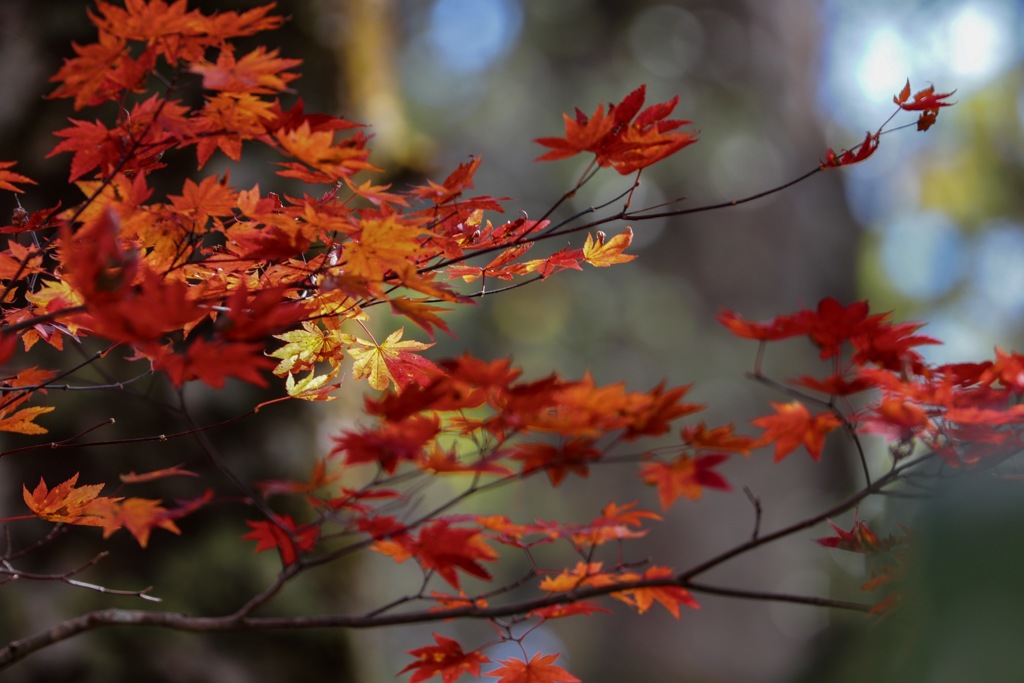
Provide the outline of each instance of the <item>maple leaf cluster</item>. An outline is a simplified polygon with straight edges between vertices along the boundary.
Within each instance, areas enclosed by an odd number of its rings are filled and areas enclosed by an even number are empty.
[[[645,391],[556,375],[528,379],[509,359],[427,358],[439,331],[451,335],[444,313],[482,298],[490,283],[512,288],[588,265],[601,268],[630,262],[631,226],[609,237],[600,226],[654,214],[627,210],[588,222],[551,217],[503,219],[503,199],[471,193],[480,158],[466,160],[443,179],[402,189],[374,184],[366,126],[337,117],[308,113],[291,89],[300,63],[263,46],[241,54],[233,41],[280,26],[271,6],[206,14],[178,0],[127,0],[123,7],[100,1],[88,16],[99,32],[54,75],[51,97],[71,99],[76,113],[49,155],[68,155],[72,197],[56,207],[14,211],[0,258],[0,364],[14,368],[0,380],[0,430],[35,437],[56,405],[24,405],[111,355],[177,391],[195,381],[220,390],[233,381],[277,390],[277,400],[331,401],[346,375],[367,385],[363,416],[339,429],[307,478],[243,482],[202,436],[208,426],[190,426],[204,456],[232,486],[229,494],[208,486],[197,469],[181,465],[120,475],[124,487],[176,478],[201,479],[202,494],[173,502],[136,496],[101,496],[103,483],[78,485],[80,472],[55,485],[23,486],[23,499],[34,517],[55,524],[100,528],[104,539],[124,528],[144,548],[157,528],[178,535],[178,520],[206,506],[245,503],[238,535],[256,552],[277,551],[276,583],[228,619],[224,629],[258,625],[253,611],[306,571],[364,550],[419,571],[423,581],[377,611],[336,622],[368,627],[470,616],[535,623],[607,611],[596,600],[609,597],[643,614],[658,604],[679,620],[683,607],[698,609],[696,576],[734,556],[809,525],[761,537],[684,571],[626,553],[663,515],[636,501],[606,503],[593,518],[578,522],[515,516],[462,502],[527,478],[554,489],[605,464],[631,464],[665,515],[681,500],[698,501],[709,491],[733,491],[724,473],[733,460],[766,448],[778,462],[802,447],[817,461],[832,434],[843,434],[864,459],[861,436],[882,435],[893,456],[893,470],[880,481],[867,481],[863,497],[895,483],[904,472],[933,458],[948,468],[998,468],[1022,447],[1024,356],[997,350],[993,361],[932,366],[918,348],[937,341],[863,303],[824,298],[817,307],[755,323],[727,310],[718,319],[734,334],[761,344],[753,376],[789,397],[750,423],[760,434],[746,434],[735,424],[677,423],[705,408],[686,399],[690,387],[659,384]],[[539,138],[545,161],[592,153],[594,159],[566,200],[599,167],[635,174],[698,141],[685,120],[670,119],[679,98],[647,106],[643,85],[615,104],[564,116],[565,136]],[[578,681],[547,653],[497,660],[437,633],[434,644],[411,650],[410,682],[487,674],[505,683]],[[823,547],[886,557],[865,591],[898,579],[909,535],[883,537],[857,518],[849,531],[835,524]],[[318,188],[296,197],[203,172],[215,154],[236,162],[253,146],[277,155],[276,176]],[[802,336],[830,368],[826,374],[775,382],[761,371],[764,345]],[[952,94],[923,89],[911,98],[909,83],[894,99],[900,111],[921,112],[917,128],[927,130]],[[89,339],[102,341],[103,350],[70,371],[39,367],[31,359]],[[815,171],[861,162],[876,152],[885,125],[852,150],[828,152]],[[0,161],[0,190],[31,196],[32,180]],[[517,583],[498,587],[495,566],[510,558],[530,569]],[[380,310],[403,319],[422,339],[406,337],[407,326],[381,330]],[[425,508],[430,486],[450,492],[444,503]],[[544,255],[534,247],[557,236],[570,243]],[[85,112],[115,102],[114,116],[92,120]],[[169,158],[192,167],[184,179],[169,171]]]
[[[42,344],[58,351],[94,338],[109,345],[85,367],[113,353],[179,388],[196,381],[218,390],[233,381],[269,388],[273,377],[287,398],[330,401],[347,373],[385,395],[367,400],[367,412],[381,424],[344,430],[307,481],[263,481],[244,535],[260,551],[277,550],[283,568],[304,568],[344,551],[331,541],[351,533],[396,562],[411,560],[461,594],[465,575],[486,583],[500,545],[525,550],[538,543],[562,542],[575,550],[640,537],[654,513],[612,506],[588,524],[498,522],[496,517],[448,515],[410,523],[386,512],[407,497],[390,483],[414,472],[423,476],[467,475],[486,482],[545,475],[556,487],[568,475],[584,476],[614,440],[632,441],[668,432],[672,421],[698,408],[682,402],[685,387],[638,392],[556,377],[524,382],[508,361],[484,362],[469,356],[439,363],[424,357],[439,331],[451,334],[443,313],[483,294],[489,282],[547,278],[562,271],[627,263],[633,232],[589,232],[581,245],[530,258],[537,242],[560,234],[548,220],[504,219],[501,199],[470,194],[481,159],[472,157],[444,178],[401,190],[373,183],[366,127],[338,117],[307,113],[292,91],[300,62],[262,46],[242,54],[233,42],[280,26],[270,7],[210,13],[188,8],[185,1],[129,0],[122,6],[100,1],[89,15],[98,32],[95,42],[78,46],[55,75],[51,98],[70,98],[76,113],[60,131],[50,156],[69,155],[68,179],[77,198],[37,211],[19,210],[0,231],[10,237],[0,256],[3,295],[0,361],[6,363]],[[212,489],[176,503],[134,496],[100,496],[103,484],[78,485],[79,473],[59,484],[24,487],[24,503],[42,521],[100,528],[104,538],[124,528],[144,547],[158,528],[179,535],[178,519],[225,498]],[[643,86],[620,103],[568,132],[581,151],[594,151],[598,163],[626,174],[664,159],[697,139],[668,117],[677,100],[643,109]],[[62,371],[29,366],[3,380],[0,431],[45,434],[36,420],[56,407],[22,405],[43,396]],[[232,184],[230,174],[203,174],[215,153],[237,162],[250,146],[263,146],[278,156],[277,176],[325,188],[299,197]],[[575,680],[546,658],[502,663],[503,680]],[[381,335],[370,314],[383,304],[427,337],[416,341],[401,326]],[[122,476],[124,486],[198,474],[177,467]],[[24,194],[33,181],[0,161],[0,189]],[[267,503],[287,495],[304,499],[306,518],[274,512]],[[339,486],[345,471],[368,467],[377,470],[373,486]],[[653,598],[638,588],[617,595],[644,612]],[[644,575],[617,566],[606,573],[625,583]],[[454,669],[475,672],[476,658],[452,655]],[[169,173],[172,156],[176,167],[195,163],[185,179]],[[107,103],[117,103],[115,117],[89,115]],[[450,606],[463,598],[436,593],[431,602]],[[707,474],[694,485],[723,486]],[[474,454],[456,444],[479,445]]]
[[[564,115],[566,133],[564,138],[544,137],[536,140],[539,144],[552,149],[537,160],[556,160],[570,157],[582,152],[594,153],[596,162],[600,167],[611,167],[623,175],[633,173],[658,162],[697,141],[696,134],[687,132],[674,132],[691,121],[668,119],[678,103],[678,96],[666,102],[651,105],[641,111],[646,98],[646,86],[640,86],[617,104],[609,105],[606,113],[603,104],[598,106],[590,117],[577,108],[574,117]]]
[[[152,529],[160,528],[175,534],[182,533],[174,522],[208,503],[212,498],[212,490],[197,499],[178,502],[174,508],[168,509],[158,500],[136,497],[110,497],[98,496],[105,484],[77,486],[78,473],[50,489],[43,480],[30,492],[27,487],[23,487],[24,502],[34,514],[47,521],[101,527],[105,538],[122,528],[130,532],[142,548],[147,546]],[[150,481],[158,478],[193,474],[185,470],[171,468],[164,470],[121,478],[127,482]]]
[[[909,78],[901,92],[893,97],[893,101],[898,107],[897,111],[921,112],[916,125],[918,131],[927,131],[936,121],[940,108],[950,106],[955,103],[944,101],[956,92],[936,93],[933,85],[916,92],[911,100],[911,89]],[[855,147],[837,153],[831,148],[827,149],[825,159],[820,162],[821,170],[860,163],[873,155],[879,146],[881,137],[886,130],[884,125],[874,132],[868,131],[863,141]]]
[[[917,333],[922,324],[890,321],[890,313],[871,314],[867,302],[861,301],[845,306],[832,298],[825,298],[815,311],[804,310],[763,322],[750,322],[727,310],[718,318],[733,334],[765,343],[804,336],[819,348],[821,358],[832,362],[830,375],[822,377],[801,377],[786,381],[792,392],[805,392],[805,400],[773,404],[776,414],[755,419],[753,423],[766,431],[757,445],[774,444],[776,459],[781,459],[802,445],[817,460],[827,434],[842,426],[867,434],[881,434],[893,441],[894,452],[902,453],[916,443],[934,452],[950,466],[976,465],[985,460],[997,462],[1012,455],[1021,445],[1024,411],[1019,404],[1024,364],[1023,356],[996,348],[995,360],[972,363],[928,364],[916,348],[940,343],[933,338]],[[875,398],[864,406],[843,415],[835,406],[835,400],[874,391]],[[817,404],[826,409],[813,415],[807,406]]]

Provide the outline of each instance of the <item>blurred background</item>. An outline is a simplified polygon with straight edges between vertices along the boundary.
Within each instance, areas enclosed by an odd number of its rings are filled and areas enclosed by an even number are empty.
[[[701,142],[644,174],[633,208],[683,198],[682,208],[741,198],[785,182],[815,167],[827,148],[853,147],[888,117],[903,83],[957,93],[931,131],[890,134],[867,164],[825,173],[776,195],[728,210],[634,223],[636,262],[611,269],[568,274],[498,296],[448,318],[456,337],[438,340],[437,355],[513,356],[529,375],[594,373],[595,379],[645,389],[660,381],[695,384],[690,398],[710,404],[703,420],[742,424],[780,397],[743,377],[752,366],[756,345],[729,338],[713,321],[723,307],[755,319],[815,306],[821,298],[870,299],[873,309],[929,322],[925,332],[946,342],[925,350],[934,361],[983,359],[999,347],[1024,347],[1024,10],[1016,0],[676,0],[282,0],[277,7],[291,22],[263,42],[305,62],[295,88],[312,110],[373,124],[375,161],[399,187],[427,176],[439,181],[472,154],[484,157],[476,182],[478,193],[511,197],[506,210],[538,218],[574,183],[587,160],[534,164],[543,150],[532,138],[563,135],[562,113],[615,101],[646,83],[649,103],[681,96],[675,116],[693,121]],[[704,608],[677,621],[665,613],[603,615],[544,627],[526,638],[527,648],[564,653],[560,662],[587,683],[639,680],[707,683],[817,681],[856,641],[849,618],[816,609],[697,596]],[[40,99],[72,42],[92,39],[83,1],[6,0],[0,6],[0,159],[19,159],[17,170],[41,181],[23,200],[30,211],[66,201],[66,158],[44,159],[70,110],[64,103]],[[660,563],[688,567],[749,537],[755,514],[738,489],[748,485],[764,504],[763,530],[811,515],[858,485],[852,449],[834,439],[819,464],[798,453],[776,466],[764,452],[722,469],[737,491],[678,506],[635,553]],[[27,662],[10,680],[133,680],[141,665],[153,681],[268,680],[269,664],[238,657],[243,639],[121,633],[92,635],[61,647],[49,662]],[[486,625],[462,624],[374,632],[259,636],[259,651],[296,679],[388,681],[435,629],[472,646],[493,638]],[[332,434],[355,419],[361,389],[351,384],[345,398],[309,417],[282,411],[236,432],[215,435],[252,476],[280,476],[291,467],[304,472]],[[715,584],[858,599],[863,563],[820,549],[804,536],[722,566],[705,578]],[[158,538],[145,553],[124,546],[160,579],[196,588],[190,611],[212,609],[242,584],[261,585],[273,568],[269,557],[258,576],[236,530],[213,518],[186,529],[209,550],[224,545],[217,566],[189,564],[175,538]],[[622,471],[605,470],[549,493],[510,490],[481,503],[477,511],[501,512],[521,522],[543,517],[589,520],[611,499],[656,508],[653,491],[630,487]],[[324,604],[325,595],[370,607],[386,599],[385,563],[366,563],[326,576],[293,597],[295,606]],[[629,179],[602,173],[555,216],[563,218],[627,190]],[[3,585],[0,594],[17,632],[54,590],[45,584],[34,592]],[[765,370],[779,379],[820,370],[809,347],[792,346],[771,354]],[[278,191],[289,189],[267,166],[232,168],[233,183]],[[4,477],[18,483],[38,477],[38,462],[2,462]],[[205,409],[240,413],[252,396],[238,394],[239,410],[231,411],[230,394],[205,401]],[[114,653],[144,643],[152,666]],[[189,3],[207,9],[244,9],[257,2]],[[90,405],[78,413],[83,425],[102,417],[102,406]],[[895,515],[878,503],[862,508],[861,517]],[[187,666],[179,653],[202,651],[203,666]],[[3,514],[20,514],[17,496],[10,496]],[[212,162],[203,174],[226,169]]]

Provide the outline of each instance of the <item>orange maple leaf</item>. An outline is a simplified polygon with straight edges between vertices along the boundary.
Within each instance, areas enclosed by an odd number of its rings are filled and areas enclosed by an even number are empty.
[[[365,144],[365,135],[358,133],[337,143],[331,130],[313,131],[308,121],[304,121],[298,128],[287,130],[276,130],[273,137],[286,155],[297,161],[280,163],[284,170],[277,173],[284,177],[292,177],[311,183],[331,183],[345,179],[359,171],[365,170],[372,171],[378,170],[368,162],[369,152]]]
[[[771,403],[777,414],[754,419],[751,423],[766,430],[757,445],[775,444],[774,458],[777,463],[802,444],[814,460],[818,460],[827,434],[842,424],[834,414],[827,412],[812,416],[806,407],[798,401],[787,403]]]
[[[541,580],[539,586],[540,590],[551,592],[565,592],[584,586],[608,586],[617,582],[617,575],[602,571],[602,562],[578,562],[573,569],[567,569],[555,576],[548,576]]]
[[[479,676],[481,665],[491,661],[488,657],[476,651],[465,653],[458,642],[434,633],[433,636],[437,645],[421,647],[408,652],[418,659],[401,670],[399,674],[410,671],[414,672],[408,683],[419,683],[440,674],[443,683],[452,683],[464,674]]]
[[[558,658],[558,654],[543,655],[538,652],[527,662],[513,658],[500,661],[501,666],[493,670],[489,675],[499,677],[498,683],[581,683],[579,679],[569,673],[564,669],[553,664]]]
[[[634,394],[635,399],[626,411],[629,415],[629,424],[624,437],[628,441],[644,436],[656,436],[670,431],[670,423],[678,418],[703,410],[706,407],[702,404],[680,402],[691,387],[687,385],[675,387],[666,390],[664,381],[647,392]]]
[[[191,471],[183,469],[183,465],[179,464],[171,467],[137,474],[133,471],[126,474],[118,475],[121,482],[127,484],[131,484],[148,482],[164,478],[176,476],[199,477],[199,475]]]
[[[196,151],[199,169],[204,166],[215,150],[219,149],[232,160],[239,161],[241,157],[242,141],[259,138],[265,134],[267,122],[274,117],[272,104],[250,93],[218,92],[208,97],[201,111],[194,116],[194,127],[198,136]],[[285,171],[279,171],[278,175],[285,175]],[[301,169],[305,169],[300,164],[296,164]]]
[[[141,91],[146,76],[155,64],[156,52],[152,49],[143,50],[136,59],[132,57],[123,37],[100,31],[97,41],[86,45],[71,44],[76,56],[65,60],[63,66],[50,80],[60,84],[47,98],[74,97],[74,110],[79,110],[86,106],[95,105],[122,95],[125,90]]]
[[[603,107],[599,105],[592,116],[588,117],[577,108],[575,119],[563,114],[566,134],[564,138],[545,137],[535,141],[551,150],[536,160],[541,161],[566,158],[585,151],[595,153],[598,166],[610,166],[623,175],[645,168],[697,141],[696,134],[672,132],[690,121],[667,119],[678,103],[678,98],[652,105],[641,111],[645,98],[646,89],[642,84],[617,104],[609,105],[607,115],[603,111]]]
[[[301,64],[301,60],[278,58],[279,50],[268,50],[262,45],[236,61],[233,50],[229,44],[221,49],[216,64],[202,62],[193,64],[189,70],[203,76],[203,88],[210,90],[245,92],[256,94],[269,94],[287,89],[287,83],[299,77],[297,73],[290,73],[286,70]]]
[[[401,272],[409,265],[414,264],[417,256],[421,249],[420,238],[425,233],[423,229],[394,215],[361,219],[355,227],[357,231],[350,241],[345,242],[341,253],[342,263],[346,274],[365,278],[376,288],[390,272]]]
[[[265,496],[289,494],[308,494],[323,488],[339,479],[341,475],[340,471],[328,471],[326,461],[321,459],[315,462],[310,476],[307,481],[301,482],[290,480],[267,480],[259,482],[256,485]]]
[[[895,397],[887,397],[871,408],[871,412],[860,422],[859,427],[861,431],[886,435],[895,440],[906,441],[921,433],[934,428],[926,410],[910,401]],[[944,418],[950,422],[958,422],[953,410],[948,410]],[[994,415],[985,415],[984,422],[990,425],[998,424]],[[1012,421],[1018,421],[1020,416],[1015,416]]]
[[[755,447],[756,440],[752,437],[734,434],[734,427],[730,424],[708,429],[706,423],[702,422],[695,426],[684,427],[681,433],[682,440],[693,448],[723,451],[749,456],[751,449]]]
[[[6,414],[12,406],[8,405],[0,410],[0,431],[25,434],[45,434],[49,430],[33,422],[37,416],[48,413],[54,410],[54,406],[39,406],[23,408],[11,414]]]
[[[591,265],[597,267],[606,267],[631,261],[636,258],[636,255],[624,254],[624,250],[630,246],[633,236],[632,229],[627,226],[623,232],[606,241],[604,233],[599,231],[596,239],[588,233],[583,249],[584,260]]]
[[[728,491],[732,488],[723,477],[712,469],[726,460],[728,455],[716,454],[691,457],[683,454],[670,463],[657,462],[645,463],[641,469],[641,475],[645,483],[657,486],[659,500],[663,509],[667,510],[678,498],[683,497],[696,501],[700,499],[704,488],[715,488]]]
[[[44,393],[46,384],[53,376],[53,372],[30,367],[21,371],[14,377],[0,383],[8,392],[0,405],[0,431],[25,434],[47,434],[47,429],[34,423],[35,417],[55,410],[53,406],[40,406],[17,409],[37,392]],[[18,339],[12,335],[0,342],[0,354],[10,355],[14,350],[11,341]],[[21,391],[10,391],[13,389],[21,389]]]
[[[180,536],[181,532],[170,515],[170,511],[157,500],[133,497],[125,499],[97,499],[91,508],[102,521],[104,539],[123,527],[129,531],[143,549],[147,546],[150,534],[154,528],[161,528]]]
[[[17,193],[21,193],[25,191],[15,186],[14,183],[21,183],[36,184],[36,182],[25,176],[11,171],[5,170],[15,165],[16,162],[0,162],[0,190],[6,190]]]
[[[596,152],[600,144],[612,131],[616,123],[613,118],[605,116],[603,103],[598,105],[592,116],[588,117],[577,108],[575,118],[570,118],[568,114],[563,114],[565,125],[565,138],[548,137],[536,139],[535,142],[552,149],[535,160],[540,161],[551,161],[570,157],[584,151]]]
[[[643,528],[646,519],[661,521],[662,517],[656,513],[640,509],[635,509],[636,503],[629,503],[621,506],[613,502],[605,506],[602,510],[601,516],[580,528],[568,528],[573,543],[580,547],[588,545],[595,546],[608,542],[634,538],[643,538],[649,531]],[[549,537],[553,533],[548,531]]]
[[[198,227],[206,226],[209,216],[225,217],[234,216],[234,210],[239,204],[239,194],[229,183],[228,173],[222,176],[212,175],[205,178],[198,184],[187,177],[182,186],[181,195],[168,195],[172,207],[182,215],[194,218]]]
[[[49,490],[44,481],[41,477],[39,483],[31,493],[23,485],[23,497],[26,504],[33,513],[46,521],[93,526],[105,526],[105,522],[97,513],[102,507],[120,500],[120,498],[98,497],[104,484],[77,486],[78,472],[74,476]]]
[[[580,601],[571,603],[561,603],[533,610],[528,613],[528,616],[546,619],[554,619],[563,618],[580,614],[589,615],[600,612],[609,614],[611,610],[600,606],[593,602],[587,601]]]
[[[464,190],[473,187],[472,179],[481,162],[481,157],[475,157],[469,162],[460,164],[445,180],[441,185],[427,179],[427,186],[416,186],[412,188],[411,194],[421,199],[430,199],[436,205],[445,204],[460,196]]]
[[[699,605],[688,591],[679,586],[668,585],[633,589],[620,592],[612,593],[612,597],[637,608],[640,614],[644,613],[656,602],[665,607],[676,619],[680,619],[680,604],[699,610]],[[646,579],[659,579],[670,578],[675,576],[669,567],[651,566],[641,575],[633,573],[621,575],[620,580],[627,581]]]

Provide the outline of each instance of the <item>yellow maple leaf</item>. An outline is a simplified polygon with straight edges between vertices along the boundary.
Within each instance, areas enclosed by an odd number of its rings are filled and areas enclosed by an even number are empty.
[[[0,431],[2,431],[25,434],[45,434],[48,430],[41,426],[34,423],[33,420],[39,415],[53,411],[55,407],[49,406],[38,406],[21,409],[10,415],[2,415],[3,411],[0,411]]]
[[[329,373],[317,375],[312,371],[305,377],[296,382],[294,374],[289,373],[286,380],[286,390],[289,396],[299,399],[313,401],[331,401],[337,398],[329,393],[340,386],[342,382],[327,384],[330,380],[337,376],[338,372],[335,368]]]
[[[433,363],[413,352],[429,348],[434,345],[415,341],[401,341],[405,328],[401,328],[390,334],[379,346],[376,342],[357,338],[348,351],[354,361],[353,374],[356,379],[367,378],[371,387],[383,391],[393,382],[399,391],[410,383],[425,384],[438,369]]]
[[[606,267],[617,264],[628,262],[636,258],[636,255],[624,254],[623,251],[630,246],[633,236],[632,229],[627,226],[624,232],[613,237],[609,240],[605,239],[604,234],[599,232],[596,239],[589,233],[587,237],[583,249],[584,258],[586,262],[596,267]]]
[[[344,344],[351,343],[354,338],[350,335],[319,327],[315,322],[302,322],[302,329],[292,330],[279,335],[273,335],[277,339],[288,343],[267,355],[282,360],[273,371],[277,376],[284,376],[296,372],[313,369],[318,362],[329,362],[335,369],[342,358],[341,349]]]

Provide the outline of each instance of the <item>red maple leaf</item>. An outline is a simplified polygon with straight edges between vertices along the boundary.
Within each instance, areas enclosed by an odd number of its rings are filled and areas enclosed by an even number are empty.
[[[863,161],[870,157],[878,148],[880,140],[880,133],[871,133],[870,131],[866,133],[864,141],[859,145],[853,148],[847,150],[839,154],[832,150],[831,148],[827,149],[825,159],[820,162],[820,169],[824,169],[850,165]]]
[[[539,469],[545,470],[552,485],[557,486],[561,483],[567,473],[571,472],[585,478],[589,472],[589,464],[600,459],[601,453],[594,446],[593,439],[572,439],[566,442],[556,445],[545,443],[527,443],[518,445],[511,455],[512,459],[523,461],[522,475],[525,476]]]
[[[252,530],[241,538],[257,541],[256,552],[261,552],[277,548],[281,556],[283,564],[287,566],[293,564],[297,559],[299,551],[306,552],[312,550],[319,536],[319,527],[313,524],[300,526],[296,525],[292,517],[286,514],[281,514],[273,521],[245,521]]]
[[[448,308],[431,305],[427,300],[414,300],[404,296],[393,298],[389,301],[393,313],[404,316],[427,332],[431,339],[435,339],[435,327],[453,336],[446,322],[436,314],[448,312]]]
[[[391,556],[396,562],[403,562],[410,558],[415,558],[425,572],[434,571],[457,590],[461,590],[458,570],[487,581],[492,577],[480,561],[496,561],[498,555],[487,543],[486,539],[479,529],[453,527],[449,519],[437,519],[422,527],[415,538],[389,518],[377,520],[373,529],[368,528],[378,540],[373,543],[373,550]]]
[[[490,662],[489,658],[477,651],[465,653],[458,642],[434,633],[433,636],[437,645],[421,647],[408,652],[418,659],[401,670],[399,674],[410,671],[414,672],[408,683],[419,683],[440,675],[443,683],[452,683],[465,674],[479,677],[481,665]]]
[[[448,520],[436,520],[422,528],[415,543],[411,546],[410,550],[425,571],[434,571],[456,589],[460,589],[460,580],[455,570],[461,570],[480,579],[488,580],[492,577],[479,561],[495,561],[499,555],[487,543],[480,531],[476,529],[452,527]]]
[[[440,428],[437,418],[420,415],[414,415],[402,420],[386,424],[374,429],[366,429],[358,431],[347,431],[335,438],[336,446],[330,451],[330,456],[345,453],[345,462],[350,464],[367,463],[377,463],[388,474],[393,473],[402,461],[419,461],[424,455],[426,446],[438,435]]]
[[[862,521],[857,520],[855,516],[851,529],[847,531],[843,529],[830,520],[827,521],[835,533],[835,536],[819,538],[816,542],[826,547],[835,548],[860,553],[868,553],[876,551],[880,545],[879,537]]]
[[[873,384],[864,378],[856,377],[849,379],[843,374],[833,374],[821,380],[808,376],[803,376],[789,382],[794,385],[803,387],[831,396],[846,396],[873,388]]]
[[[794,316],[797,326],[821,349],[820,356],[823,360],[839,354],[842,343],[862,335],[869,335],[876,332],[881,322],[887,318],[889,314],[879,314],[869,315],[869,306],[867,301],[855,302],[846,307],[833,297],[828,297],[820,301],[815,311],[804,310]]]
[[[909,367],[919,372],[923,366],[922,356],[912,348],[924,345],[942,344],[937,340],[929,336],[913,334],[923,326],[919,323],[909,322],[894,324],[882,324],[881,317],[865,326],[869,328],[860,334],[853,335],[850,340],[856,351],[852,359],[857,365],[866,365],[872,363],[890,370],[899,371]]]
[[[946,93],[935,93],[934,85],[915,92],[912,101],[908,102],[911,90],[909,80],[899,94],[892,99],[902,110],[911,111],[919,111],[936,110],[940,107],[951,106],[956,103],[942,101],[955,94],[956,90]]]
[[[983,384],[990,385],[995,383],[1017,392],[1024,392],[1024,354],[1013,352],[1007,352],[996,346],[995,351],[995,361],[986,365],[981,371],[977,381]]]
[[[267,381],[259,370],[274,368],[275,362],[263,355],[264,347],[258,343],[236,343],[198,338],[190,343],[183,354],[178,354],[168,347],[145,347],[144,354],[152,359],[153,369],[164,371],[177,388],[197,378],[213,388],[222,388],[227,378],[232,376],[260,387],[267,387]]]
[[[535,272],[543,279],[553,274],[566,270],[582,270],[580,263],[584,258],[583,251],[567,247],[546,258],[533,260],[522,263],[526,273]]]

